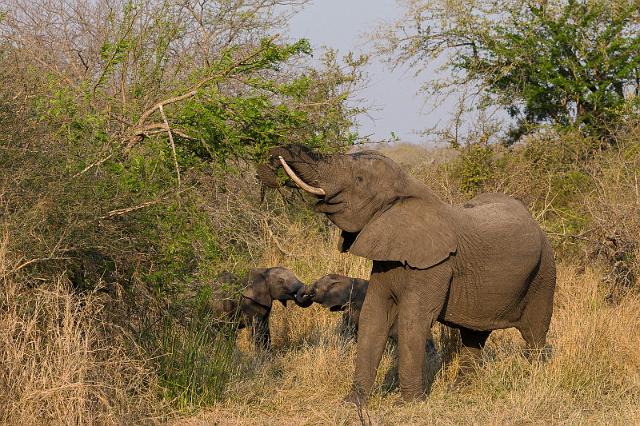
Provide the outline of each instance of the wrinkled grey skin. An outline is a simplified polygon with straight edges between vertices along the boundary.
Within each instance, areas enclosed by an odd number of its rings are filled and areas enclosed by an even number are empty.
[[[269,317],[273,301],[277,300],[286,305],[287,300],[295,300],[296,293],[305,286],[290,270],[282,267],[275,267],[271,268],[259,268],[250,270],[244,279],[240,280],[230,274],[226,273],[217,281],[216,285],[233,284],[239,280],[242,290],[239,296],[228,298],[217,298],[214,309],[224,315],[228,316],[239,315],[239,328],[251,327],[252,335],[256,347],[267,350],[270,346]]]
[[[343,231],[339,249],[373,260],[373,266],[366,297],[360,316],[353,392],[347,397],[346,401],[360,401],[369,395],[391,326],[397,319],[400,388],[403,399],[410,400],[422,397],[424,388],[422,374],[425,343],[431,336],[431,326],[437,321],[460,330],[463,347],[461,355],[462,366],[473,365],[492,330],[515,327],[520,331],[529,348],[539,351],[544,347],[551,317],[556,278],[554,256],[546,236],[521,202],[502,194],[481,194],[461,207],[454,207],[443,202],[428,188],[407,175],[397,164],[378,152],[369,151],[350,154],[318,155],[298,145],[272,149],[269,163],[258,168],[258,175],[266,186],[276,186],[275,172],[280,165],[280,155],[304,183],[320,189],[325,194],[317,196],[316,211],[324,214]]]

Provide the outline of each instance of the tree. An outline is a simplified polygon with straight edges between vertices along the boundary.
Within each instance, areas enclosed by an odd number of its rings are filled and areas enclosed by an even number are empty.
[[[433,94],[471,84],[481,93],[478,105],[498,104],[506,109],[516,123],[509,134],[513,142],[536,125],[544,123],[576,127],[588,134],[607,138],[615,126],[630,113],[636,112],[640,82],[640,17],[637,2],[629,0],[552,0],[546,1],[512,0],[505,2],[481,0],[459,2],[448,0],[412,0],[407,3],[407,12],[404,21],[386,30],[383,49],[397,63],[406,63],[421,70],[439,61],[450,75],[448,79],[435,81],[430,87]]]
[[[275,144],[302,143],[326,150],[342,149],[353,141],[352,116],[359,111],[347,102],[360,77],[361,58],[347,58],[343,63],[330,52],[319,61],[310,61],[310,43],[305,40],[291,40],[277,33],[284,30],[290,8],[302,6],[308,0],[8,0],[0,3],[0,192],[0,239],[10,275],[23,277],[24,282],[43,285],[65,275],[77,291],[103,291],[124,299],[126,306],[108,304],[119,329],[130,330],[138,341],[133,347],[147,349],[146,359],[155,359],[166,398],[182,406],[209,402],[217,397],[229,375],[228,346],[203,334],[213,330],[208,310],[208,285],[223,269],[240,272],[257,264],[286,228],[276,206],[281,201],[273,194],[262,197],[251,165]]]

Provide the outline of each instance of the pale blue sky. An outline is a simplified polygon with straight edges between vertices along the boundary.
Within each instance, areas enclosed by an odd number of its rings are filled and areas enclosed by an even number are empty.
[[[393,131],[402,141],[411,142],[419,142],[423,139],[415,132],[435,125],[439,119],[446,118],[446,114],[441,111],[430,113],[430,109],[424,105],[424,97],[416,94],[425,76],[415,77],[412,71],[390,70],[388,66],[372,57],[370,65],[366,69],[369,79],[367,87],[357,95],[366,100],[365,105],[371,106],[370,117],[361,117],[359,133],[363,135],[373,134],[372,140],[388,139]],[[292,19],[290,26],[290,37],[295,38],[308,38],[317,52],[324,46],[335,48],[345,55],[349,51],[356,53],[367,51],[366,40],[363,35],[385,21],[390,21],[401,15],[401,9],[395,0],[315,0]]]

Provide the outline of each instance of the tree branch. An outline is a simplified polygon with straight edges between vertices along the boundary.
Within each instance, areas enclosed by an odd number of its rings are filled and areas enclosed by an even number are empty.
[[[177,179],[178,185],[178,189],[181,185],[181,179],[177,157],[176,149],[174,141],[172,132],[170,127],[162,105],[160,105],[159,110],[164,121],[168,135],[170,144],[172,149],[172,153]]]

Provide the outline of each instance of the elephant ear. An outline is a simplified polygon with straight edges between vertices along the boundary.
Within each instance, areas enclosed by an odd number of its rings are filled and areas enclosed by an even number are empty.
[[[272,300],[266,279],[266,269],[254,269],[249,272],[247,279],[247,287],[242,291],[242,296],[249,299],[258,304],[266,308],[271,308],[272,304]]]
[[[457,240],[453,225],[443,212],[418,199],[405,199],[395,203],[388,209],[373,219],[358,233],[342,232],[340,244],[341,251],[348,251],[355,255],[378,261],[397,261],[405,263],[414,268],[425,269],[435,265],[443,261],[456,251]]]

